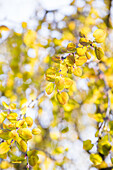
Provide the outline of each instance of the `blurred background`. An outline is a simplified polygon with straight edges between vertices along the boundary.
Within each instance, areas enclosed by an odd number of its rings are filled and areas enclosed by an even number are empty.
[[[0,104],[2,108],[2,101],[4,101],[8,104],[13,103],[17,103],[17,112],[20,113],[19,109],[29,105],[30,101],[35,99],[45,88],[47,83],[45,79],[45,72],[53,63],[51,58],[55,55],[65,56],[65,49],[68,43],[73,41],[76,45],[79,41],[79,32],[82,31],[89,39],[93,40],[93,33],[98,27],[108,31],[106,43],[103,47],[106,51],[106,57],[112,57],[113,37],[112,25],[113,23],[113,4],[112,0],[15,0],[0,0],[0,26],[8,26],[8,31],[7,29],[0,32]],[[69,103],[61,107],[56,100],[54,94],[42,96],[38,101],[35,101],[33,106],[27,108],[26,115],[32,117],[35,123],[34,126],[41,128],[42,133],[32,139],[29,144],[30,148],[38,148],[39,152],[39,161],[37,165],[30,169],[53,170],[89,170],[95,170],[99,167],[92,167],[92,163],[89,159],[89,154],[83,150],[83,141],[88,139],[92,140],[95,145],[92,150],[92,152],[96,153],[96,144],[97,138],[95,134],[97,130],[97,124],[95,120],[91,118],[100,109],[98,105],[99,103],[103,103],[102,97],[99,92],[99,86],[101,91],[104,88],[102,83],[100,82],[96,73],[96,66],[97,62],[93,53],[91,58],[83,69],[84,76],[82,78],[74,77],[75,82],[73,86],[69,91],[70,97]],[[6,169],[10,170],[17,169],[25,169],[25,165],[24,161],[19,164],[11,163],[9,157],[6,158],[9,163]],[[16,148],[11,152],[18,156],[22,155]],[[107,165],[111,165],[109,155],[106,159]],[[111,78],[108,82],[111,83]]]

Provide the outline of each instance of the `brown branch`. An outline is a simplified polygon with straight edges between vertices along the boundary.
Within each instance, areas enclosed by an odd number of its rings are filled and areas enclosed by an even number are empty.
[[[98,72],[99,70],[99,78],[100,78],[104,81],[105,87],[105,95],[107,96],[108,102],[108,106],[106,112],[106,120],[105,118],[104,122],[102,122],[99,128],[99,133],[101,137],[101,135],[102,131],[105,125],[106,124],[109,117],[111,104],[109,93],[109,89],[110,89],[108,85],[105,77],[104,72],[99,69]]]

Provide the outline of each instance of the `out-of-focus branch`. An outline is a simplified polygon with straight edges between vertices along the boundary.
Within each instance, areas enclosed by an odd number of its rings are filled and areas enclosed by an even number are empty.
[[[108,0],[108,14],[106,18],[105,16],[105,22],[108,28],[112,27],[111,26],[110,21],[110,14],[111,16],[110,12],[112,5],[112,0]]]
[[[106,81],[104,73],[99,69],[99,78],[100,78],[104,81],[105,87],[105,95],[107,96],[108,102],[108,106],[106,112],[106,117],[104,122],[102,122],[99,128],[99,132],[101,136],[101,134],[103,129],[109,117],[111,104],[109,93],[109,87]]]

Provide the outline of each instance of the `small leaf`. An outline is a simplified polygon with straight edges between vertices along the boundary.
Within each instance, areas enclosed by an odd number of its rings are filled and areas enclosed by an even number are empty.
[[[71,42],[71,44],[70,42],[67,46],[67,50],[70,51],[75,51],[76,47],[76,45],[75,44]]]
[[[9,133],[10,135],[10,130],[5,129],[1,129],[0,132],[0,138],[4,139],[5,140],[11,139],[10,138]]]
[[[67,77],[65,77],[64,80],[65,80],[64,85],[65,88],[70,88],[73,84],[73,80]]]
[[[17,138],[19,137],[17,132],[15,131],[17,130],[12,130],[9,135],[10,137],[11,138],[15,140],[19,139]]]
[[[4,142],[0,144],[0,155],[3,154],[7,153],[10,149],[10,146],[6,143],[8,142]]]
[[[25,141],[23,140],[21,140],[17,142],[17,145],[20,151],[25,152],[27,151],[27,145]]]
[[[97,130],[95,134],[95,137],[98,137],[99,135],[99,130]]]
[[[98,151],[102,154],[106,156],[108,155],[111,148],[111,144],[106,140],[101,140],[100,142],[99,140],[98,147]]]
[[[5,118],[1,112],[0,114],[0,124],[2,124],[5,119]]]
[[[113,134],[113,121],[109,121],[109,123],[110,133]]]
[[[91,150],[94,145],[91,143],[91,140],[85,140],[87,141],[83,141],[83,149],[89,151],[87,150]]]
[[[11,130],[15,130],[16,128],[15,123],[10,123],[12,124],[3,124],[3,128],[6,129]]]
[[[64,88],[64,78],[63,78],[59,76],[60,77],[56,77],[55,82],[56,86],[58,90],[63,90]]]
[[[57,62],[55,63],[60,63],[61,61],[61,57],[59,56],[52,56],[52,61]]]
[[[55,151],[56,153],[60,154],[64,152],[64,148],[60,146],[56,148]]]
[[[29,164],[32,166],[35,166],[36,165],[39,158],[36,154],[35,155],[31,155],[28,160],[29,160]]]
[[[25,120],[27,124],[28,127],[31,127],[33,124],[33,119],[30,117],[26,117]]]
[[[66,58],[66,64],[70,65],[70,66],[74,65],[75,62],[75,58],[73,54],[69,54]]]
[[[85,53],[87,49],[87,47],[85,46],[83,47],[79,47],[75,50],[77,50],[77,54],[81,56],[85,55]]]
[[[49,81],[54,82],[56,77],[56,70],[54,68],[51,68],[47,69],[45,76],[46,74],[46,80]]]
[[[3,154],[0,154],[0,158],[2,159],[6,159],[7,157],[7,153]]]
[[[92,114],[89,113],[88,116],[94,119],[98,122],[103,122],[104,120],[105,115],[104,117],[104,115],[100,113]]]
[[[16,128],[26,128],[27,126],[27,122],[26,124],[25,120],[20,120],[16,122]]]
[[[66,127],[60,131],[63,133],[65,133],[69,131],[69,127]]]
[[[105,31],[101,29],[98,29],[94,31],[93,35],[95,39],[96,42],[98,43],[102,43],[105,39],[106,35]]]
[[[9,162],[4,160],[0,163],[0,168],[3,169],[7,169],[11,166]]]
[[[67,103],[69,99],[68,93],[67,92],[63,92],[61,93],[57,93],[57,97],[56,95],[58,102],[59,100],[59,103],[63,105]]]
[[[30,157],[32,155],[37,155],[38,154],[38,150],[34,150],[36,149],[28,151],[27,152],[28,157]]]
[[[80,44],[84,45],[88,45],[89,44],[89,40],[85,39],[87,38],[81,37],[79,41]]]
[[[59,71],[61,75],[66,76],[68,70],[66,65],[64,64],[60,64],[60,68]]]
[[[7,109],[9,109],[9,107],[3,100],[2,105]]]
[[[98,60],[101,60],[103,58],[104,54],[104,53],[101,47],[95,47],[95,53]]]
[[[73,69],[73,74],[76,76],[80,76],[78,77],[82,76],[82,69],[78,67],[77,67]]]
[[[29,151],[27,152],[29,164],[32,166],[35,166],[36,165],[39,158],[38,155],[37,157],[38,151],[36,150],[31,150],[33,151]]]
[[[75,60],[76,67],[77,66],[81,66],[87,62],[87,57],[85,56],[81,56]]]
[[[111,162],[113,165],[113,158],[111,158]]]
[[[88,60],[92,57],[91,56],[88,51],[85,53]]]
[[[11,110],[16,109],[16,104],[15,103],[11,103],[9,106],[9,107]]]
[[[32,134],[30,130],[26,128],[22,128],[18,130],[19,135],[22,139],[26,140],[30,140],[32,138]]]
[[[16,113],[11,113],[7,115],[7,119],[11,122],[15,122],[17,120],[18,114]]]
[[[34,128],[33,130],[32,128],[32,133],[33,135],[37,135],[41,133],[41,130],[38,128]]]
[[[95,163],[93,164],[96,165],[100,165],[102,163],[102,159],[100,155],[96,154],[91,154],[90,157],[91,162]]]

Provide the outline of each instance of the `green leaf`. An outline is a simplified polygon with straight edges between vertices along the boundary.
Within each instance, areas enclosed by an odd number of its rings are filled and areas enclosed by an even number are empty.
[[[110,133],[113,134],[113,121],[109,121],[109,123]]]
[[[95,47],[95,53],[98,60],[101,60],[103,58],[104,54],[104,53],[101,47]]]
[[[10,135],[8,134],[10,134],[10,130],[6,129],[1,129],[0,132],[0,138],[5,139],[3,140],[7,140],[10,139]]]
[[[91,150],[94,145],[91,143],[91,140],[85,140],[87,141],[83,141],[83,149],[89,151],[87,150]]]
[[[98,144],[98,151],[102,154],[106,156],[108,155],[111,148],[111,144],[107,141],[102,140],[102,142],[101,140]]]
[[[60,131],[63,133],[65,133],[69,131],[69,127],[66,127]]]

